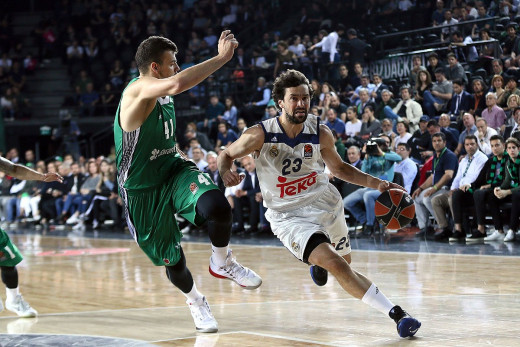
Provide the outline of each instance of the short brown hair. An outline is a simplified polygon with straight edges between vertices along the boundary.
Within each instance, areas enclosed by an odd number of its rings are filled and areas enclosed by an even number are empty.
[[[152,36],[147,39],[141,42],[136,52],[135,59],[138,69],[142,73],[147,73],[149,69],[149,65],[153,62],[162,63],[162,56],[164,52],[169,51],[178,52],[177,46],[170,40],[164,37],[158,36]]]

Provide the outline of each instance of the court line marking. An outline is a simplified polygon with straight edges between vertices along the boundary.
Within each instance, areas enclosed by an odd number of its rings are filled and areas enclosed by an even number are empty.
[[[290,304],[292,305],[300,303],[331,303],[355,301],[356,302],[362,302],[358,299],[353,297],[348,298],[334,299],[294,300],[272,301],[245,302],[241,303],[212,303],[212,306],[219,307],[241,306],[262,305],[271,305]],[[100,314],[105,313],[134,311],[157,310],[169,310],[186,309],[187,305],[178,305],[174,306],[165,306],[149,307],[135,308],[113,309],[108,309],[92,311],[72,311],[57,313],[38,314],[38,317],[67,316],[74,315]],[[436,298],[471,299],[477,297],[502,297],[513,296],[517,297],[518,293],[513,293],[509,294],[467,294],[455,295],[449,294],[445,295],[423,296],[394,296],[392,298],[413,300],[414,299],[432,299]],[[18,318],[14,316],[7,316],[5,317],[0,317],[0,320]]]
[[[465,254],[441,252],[422,252],[402,251],[380,250],[352,249],[352,252],[368,252],[366,253],[376,252],[398,254],[414,254],[437,255],[447,255],[468,257],[472,256],[500,258],[519,258],[520,255],[500,255],[478,254]],[[251,248],[275,248],[286,249],[282,244],[278,245],[262,245],[240,244],[233,243],[231,238],[230,247]],[[119,241],[130,242],[137,245],[134,239],[130,238],[126,239],[108,238],[97,238],[83,237],[84,239],[89,240],[110,241],[115,242]],[[210,246],[209,239],[208,237],[208,242],[196,241],[190,241],[180,242],[187,244],[205,245]],[[42,235],[44,237],[61,238],[71,240],[66,236]],[[27,235],[14,234],[9,236],[15,236],[22,237]],[[425,242],[426,249],[428,249],[429,242]]]
[[[255,335],[265,337],[273,338],[283,340],[302,342],[306,343],[322,345],[327,346],[342,346],[339,344],[335,344],[328,342],[322,342],[314,340],[303,339],[294,337],[290,337],[278,335],[247,331],[239,330],[241,331],[226,332],[222,333],[218,333],[214,335],[205,335],[204,337],[208,336],[208,337],[220,335],[242,334],[249,335]],[[156,340],[152,341],[148,340],[145,342],[154,343],[185,340],[196,338],[202,335],[195,335],[193,336],[172,339]]]

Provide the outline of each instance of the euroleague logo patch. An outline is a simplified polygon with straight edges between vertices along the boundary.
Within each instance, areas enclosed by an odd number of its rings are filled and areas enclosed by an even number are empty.
[[[189,188],[193,195],[194,193],[194,196],[197,192],[199,188],[196,183],[195,184],[194,182],[190,184]]]
[[[313,150],[312,145],[308,144],[307,143],[304,147],[303,151],[304,157],[305,158],[307,159],[312,158],[313,154]]]

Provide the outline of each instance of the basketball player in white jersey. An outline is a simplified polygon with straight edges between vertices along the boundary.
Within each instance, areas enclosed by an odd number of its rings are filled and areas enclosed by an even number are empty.
[[[347,226],[345,220],[341,195],[329,181],[324,169],[325,164],[336,177],[355,184],[383,191],[393,188],[405,189],[399,186],[367,174],[344,162],[335,149],[333,136],[328,127],[319,123],[319,118],[309,113],[310,101],[313,92],[308,80],[303,74],[295,70],[287,70],[275,80],[272,93],[275,103],[282,111],[281,116],[267,120],[246,130],[241,137],[218,156],[218,168],[224,183],[227,187],[239,184],[243,177],[231,169],[233,160],[250,154],[254,157],[264,203],[267,208],[266,216],[274,233],[291,252],[301,261],[324,269],[333,275],[345,291],[392,318],[397,324],[398,333],[402,337],[413,336],[421,326],[420,322],[395,305],[367,278],[350,267],[351,257]]]

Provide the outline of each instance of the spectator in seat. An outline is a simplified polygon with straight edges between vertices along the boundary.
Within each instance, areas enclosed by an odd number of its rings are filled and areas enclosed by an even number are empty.
[[[218,135],[216,145],[216,150],[222,146],[228,146],[232,143],[237,140],[238,137],[235,132],[231,129],[230,128],[227,122],[223,121],[218,124]]]
[[[411,151],[410,146],[406,143],[399,143],[397,146],[397,154],[403,159],[396,163],[394,171],[402,174],[404,182],[404,187],[409,194],[411,194],[412,185],[418,172],[417,169],[417,164],[409,158]]]
[[[452,205],[458,204],[462,206],[463,202],[467,207],[474,206],[478,228],[474,233],[472,230],[472,237],[473,241],[478,240],[482,241],[485,236],[485,218],[489,211],[485,204],[494,199],[494,188],[501,185],[505,176],[506,163],[508,159],[503,138],[498,135],[494,135],[490,140],[493,155],[487,160],[475,181],[470,184],[465,184],[460,187],[460,192],[452,196]],[[503,228],[500,228],[501,222],[494,219],[495,230],[490,236],[484,239],[487,241],[500,241],[505,237]],[[468,197],[465,193],[472,194],[472,199],[461,201],[462,196]],[[462,230],[458,228],[454,235],[457,239],[462,238],[457,232]]]
[[[457,241],[461,241],[465,239],[466,233],[462,231],[462,214],[463,206],[467,206],[467,201],[473,200],[471,194],[462,190],[461,187],[474,182],[482,169],[488,158],[485,154],[478,150],[478,142],[476,136],[472,135],[467,135],[464,141],[464,144],[467,154],[461,161],[458,167],[457,173],[454,178],[449,191],[445,191],[441,194],[439,194],[432,198],[431,202],[434,212],[434,216],[441,230],[434,235],[435,241],[445,241],[453,239]],[[448,226],[448,222],[446,214],[449,207],[455,223],[455,228],[454,233]],[[454,195],[459,195],[456,206],[452,199]]]
[[[192,149],[192,155],[193,155],[192,159],[193,161],[196,165],[199,170],[202,171],[206,168],[208,164],[204,159],[205,156],[200,147],[196,147]]]
[[[424,158],[422,153],[432,148],[431,140],[431,136],[429,132],[427,127],[429,120],[429,116],[421,116],[419,123],[419,129],[414,132],[408,142],[411,148],[411,159],[420,164],[424,164]]]
[[[434,230],[429,221],[429,215],[434,215],[432,203],[432,199],[437,195],[445,193],[451,185],[454,174],[458,166],[458,161],[456,155],[446,147],[446,136],[440,132],[432,135],[432,144],[434,149],[432,173],[412,194],[415,204],[417,220],[420,230],[416,235],[420,237],[428,237],[434,235]]]
[[[495,224],[495,228],[500,233],[503,218],[500,211],[500,203],[506,201],[512,201],[512,206],[509,227],[503,241],[508,242],[515,240],[515,234],[519,227],[520,197],[520,188],[519,184],[520,180],[520,160],[519,156],[520,146],[520,141],[515,138],[508,138],[505,143],[507,153],[509,157],[505,165],[506,167],[504,171],[505,176],[501,185],[494,188],[493,195],[490,200],[489,203],[494,222],[495,219],[499,220],[498,224]]]
[[[412,94],[412,90],[409,86],[405,85],[400,88],[402,100],[398,102],[396,106],[392,109],[388,106],[384,106],[384,113],[386,118],[393,119],[394,123],[400,120],[404,121],[408,126],[410,131],[413,132],[418,129],[418,124],[423,113],[421,106],[415,101],[411,99]]]
[[[452,118],[451,119],[455,121],[462,115],[470,110],[474,104],[474,100],[472,95],[465,90],[463,81],[459,79],[456,79],[452,82],[453,86],[453,95],[451,99],[451,104],[449,112]]]
[[[482,112],[486,107],[485,91],[487,88],[487,86],[482,79],[478,78],[474,78],[472,82],[474,104],[469,112],[473,114],[476,117],[480,117]]]
[[[466,136],[471,135],[475,135],[475,134],[478,130],[475,124],[475,119],[473,115],[468,112],[463,115],[462,119],[464,127],[465,128],[459,136],[458,144],[457,147],[454,152],[457,156],[466,154],[465,153],[465,149],[463,147],[464,140]]]
[[[505,123],[507,118],[503,109],[497,106],[497,98],[495,93],[491,92],[486,94],[486,100],[487,108],[482,111],[482,118],[487,121],[488,126],[498,131],[503,131],[505,128]]]
[[[93,117],[96,110],[96,107],[100,100],[99,94],[94,90],[94,83],[87,83],[86,93],[81,93],[79,101],[79,105],[81,110],[80,114],[84,117]]]
[[[512,125],[507,125],[504,130],[503,134],[503,138],[508,138],[513,136],[516,137],[516,133],[520,131],[520,107],[516,107],[513,111],[512,117],[513,123]]]
[[[392,93],[387,89],[386,89],[381,92],[381,102],[376,105],[375,113],[375,117],[379,120],[383,120],[385,118],[384,109],[386,105],[392,109],[397,105],[397,103],[392,97]]]
[[[337,113],[335,109],[331,108],[327,110],[327,120],[325,124],[326,125],[332,130],[335,130],[337,134],[344,134],[345,132],[345,124],[342,120],[337,117]]]
[[[371,105],[367,105],[364,110],[362,118],[362,122],[361,129],[359,133],[360,138],[365,141],[369,139],[370,137],[379,135],[382,129],[381,124],[376,118],[375,120],[374,111],[374,107]]]
[[[431,91],[424,91],[424,97],[423,106],[427,113],[431,118],[435,116],[437,111],[441,111],[442,109],[446,109],[447,102],[452,98],[453,90],[452,83],[446,79],[444,69],[440,68],[435,70],[436,81],[433,85]]]
[[[476,134],[478,140],[479,148],[482,152],[488,156],[492,154],[491,142],[490,141],[492,137],[498,135],[496,130],[487,126],[487,121],[483,118],[479,118],[476,123],[478,131]]]

